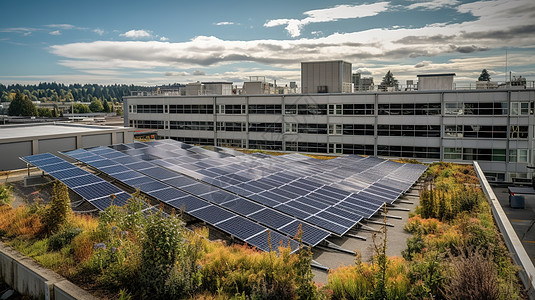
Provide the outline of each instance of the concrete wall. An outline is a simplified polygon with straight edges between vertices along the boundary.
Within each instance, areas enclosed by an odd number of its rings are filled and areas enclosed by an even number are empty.
[[[18,159],[19,156],[23,156],[32,155],[32,141],[22,141],[20,142],[4,143],[0,144],[0,154],[2,155],[2,159],[0,161],[0,171],[24,168],[26,164]]]
[[[68,300],[81,299],[92,300],[97,298],[91,295],[51,270],[46,269],[38,265],[33,259],[22,256],[21,254],[0,242],[0,279],[17,291],[18,293],[40,299],[47,299]]]

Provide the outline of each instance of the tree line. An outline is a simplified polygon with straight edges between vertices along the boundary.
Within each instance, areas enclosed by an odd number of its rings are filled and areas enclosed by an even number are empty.
[[[11,102],[15,97],[18,90],[31,101],[52,102],[91,102],[96,99],[102,102],[106,101],[115,103],[122,102],[122,97],[129,95],[131,91],[152,91],[155,87],[138,86],[121,84],[109,85],[87,84],[73,84],[67,85],[60,83],[53,82],[49,83],[44,82],[36,85],[23,85],[19,84],[7,85],[0,84],[0,102]]]

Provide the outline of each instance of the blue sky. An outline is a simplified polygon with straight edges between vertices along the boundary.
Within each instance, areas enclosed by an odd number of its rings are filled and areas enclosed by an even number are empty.
[[[535,0],[458,1],[454,0],[398,0],[375,2],[353,1],[189,1],[98,1],[31,1],[19,0],[2,2],[3,15],[0,19],[0,84],[45,82],[155,85],[201,81],[231,81],[239,84],[252,76],[263,76],[278,83],[300,82],[300,61],[341,59],[353,63],[353,71],[374,77],[377,84],[389,69],[402,84],[420,74],[452,72],[457,74],[457,85],[473,84],[483,68],[488,69],[493,80],[503,81],[505,74],[505,53],[507,48],[508,71],[535,81]]]

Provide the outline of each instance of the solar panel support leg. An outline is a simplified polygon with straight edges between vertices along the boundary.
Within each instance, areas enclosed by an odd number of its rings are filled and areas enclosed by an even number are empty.
[[[380,213],[380,216],[388,218],[397,219],[402,220],[402,217],[400,216],[391,215],[387,214],[386,215],[382,213],[381,215]]]
[[[366,237],[361,236],[349,233],[347,233],[343,236],[345,236],[358,239],[365,241],[366,241]]]
[[[359,223],[360,227],[359,228],[360,230],[364,230],[379,233],[377,232],[381,232],[382,231],[373,228],[369,226],[365,225],[361,223]]]
[[[407,208],[403,208],[392,206],[388,206],[388,210],[391,211],[409,211],[411,210]]]
[[[331,268],[322,265],[316,261],[314,260],[311,261],[311,266],[318,269],[326,271],[329,271],[330,269]]]
[[[415,203],[411,201],[400,200],[396,201],[401,204],[407,204],[412,205]]]
[[[381,226],[385,225],[389,227],[396,227],[393,224],[382,222],[370,220],[367,220],[368,223],[372,224],[381,225]]]

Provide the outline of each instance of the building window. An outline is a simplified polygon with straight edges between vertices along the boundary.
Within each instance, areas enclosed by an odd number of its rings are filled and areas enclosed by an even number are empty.
[[[340,144],[329,144],[329,153],[340,154],[342,154],[342,145]]]
[[[172,139],[183,142],[184,143],[195,145],[214,145],[214,139],[201,138],[185,137],[171,137]]]
[[[281,114],[282,110],[281,105],[249,105],[248,109],[248,113],[251,114]]]
[[[217,146],[223,147],[234,148],[245,148],[246,146],[246,142],[245,140],[237,139],[217,139]]]
[[[327,115],[327,105],[325,104],[299,104],[298,107],[298,114],[301,115]]]
[[[163,105],[137,105],[137,113],[163,113]]]
[[[320,93],[328,93],[328,86],[317,86],[317,92]]]
[[[315,134],[327,134],[327,124],[315,124],[299,123],[298,126],[298,133]]]
[[[129,112],[132,113],[137,113],[137,105],[129,105]]]
[[[329,124],[328,131],[329,135],[341,135],[343,133],[342,130],[342,124]]]
[[[343,115],[374,115],[374,104],[343,104]]]
[[[511,162],[528,163],[529,161],[529,150],[527,149],[510,149],[509,152],[509,161]]]
[[[505,149],[496,149],[474,148],[462,148],[463,154],[462,160],[470,161],[496,161],[505,162]]]
[[[374,125],[372,124],[343,124],[343,135],[366,135],[373,136],[374,134]]]
[[[444,159],[457,160],[461,160],[462,158],[462,148],[453,148],[445,147],[444,150]]]
[[[285,142],[285,151],[298,151],[298,149],[297,142],[287,142],[289,141]]]
[[[284,132],[287,133],[297,133],[297,123],[285,123],[284,128]]]
[[[416,158],[425,158],[440,159],[440,147],[427,147],[405,146],[381,145],[377,145],[377,155],[380,156],[403,157]]]
[[[510,138],[515,139],[527,139],[528,137],[528,126],[517,126],[515,125],[510,127]]]
[[[352,144],[343,144],[342,153],[344,154],[365,155],[374,155],[374,145],[370,145]]]
[[[249,123],[249,127],[248,131],[251,132],[265,132],[282,133],[282,124],[280,123]]]
[[[133,124],[135,128],[152,129],[164,129],[164,121],[160,121],[144,120],[135,120],[134,124]]]
[[[426,137],[440,137],[440,125],[394,125],[378,124],[377,131],[378,136],[403,136]]]
[[[462,115],[463,113],[463,105],[464,104],[455,102],[456,103],[445,103],[445,115]]]
[[[501,182],[505,181],[505,173],[499,173],[489,172],[485,172],[484,174],[488,181],[497,182]]]
[[[293,104],[292,105],[286,104],[284,106],[284,114],[289,115],[293,115],[297,114],[297,105]]]
[[[487,139],[496,138],[507,138],[507,126],[476,125],[445,125],[445,137],[452,137],[457,138],[461,137],[470,138],[489,138]]]
[[[341,115],[343,110],[342,109],[342,105],[340,104],[329,104],[328,107],[328,114],[331,115]]]
[[[217,130],[219,131],[223,131],[238,132],[245,131],[245,123],[241,122],[217,122]]]
[[[269,150],[282,151],[282,141],[278,141],[258,140],[249,140],[249,149]]]
[[[511,102],[511,110],[510,108],[511,114],[512,116],[525,115],[530,115],[530,111],[529,102]]]
[[[298,151],[301,152],[323,153],[327,153],[327,144],[325,143],[318,143],[302,142],[298,142]]]
[[[226,104],[228,105],[217,105],[217,107],[216,112],[219,114],[244,114],[246,113],[246,109],[245,105],[235,104],[229,105],[231,104]]]
[[[208,105],[187,104],[183,105],[169,105],[169,113],[172,114],[213,114],[214,112],[213,105]]]
[[[201,121],[170,121],[170,129],[173,130],[188,130],[209,131],[214,131],[214,122],[208,121],[209,122]]]

